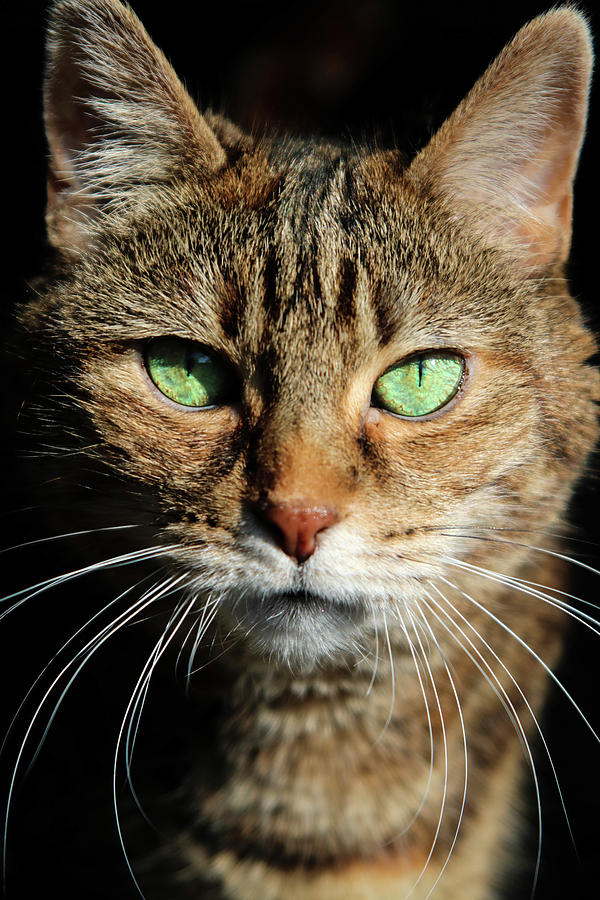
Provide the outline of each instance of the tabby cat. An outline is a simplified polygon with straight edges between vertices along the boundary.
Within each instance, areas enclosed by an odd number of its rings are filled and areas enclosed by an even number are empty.
[[[597,437],[595,343],[564,280],[571,235],[572,185],[584,131],[591,62],[590,36],[582,14],[564,6],[535,19],[517,34],[424,149],[408,165],[396,150],[246,133],[219,114],[200,113],[132,11],[116,0],[60,0],[51,10],[45,104],[50,160],[47,223],[53,253],[46,273],[19,312],[20,341],[33,377],[21,416],[44,459],[43,493],[55,511],[52,534],[93,532],[99,539],[68,564],[61,548],[55,575],[14,596],[12,606],[71,581],[85,615],[42,679],[11,780],[6,836],[10,842],[14,787],[66,688],[91,659],[135,623],[147,657],[133,684],[116,744],[114,781],[116,819],[133,896],[241,900],[491,899],[498,896],[522,843],[520,796],[534,763],[529,742],[541,735],[540,712],[564,638],[570,606],[563,542],[565,511]],[[165,711],[154,746],[133,752],[155,668],[171,654],[184,672],[190,694],[175,732]],[[160,831],[154,838],[132,796]],[[135,766],[149,766],[138,791]],[[94,874],[80,896],[93,896]]]

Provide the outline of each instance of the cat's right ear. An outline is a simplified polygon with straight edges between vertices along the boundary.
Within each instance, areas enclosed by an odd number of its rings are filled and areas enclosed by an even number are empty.
[[[223,165],[226,155],[212,129],[202,117],[161,51],[155,46],[134,13],[117,0],[63,0],[52,7],[48,40],[48,57],[45,86],[45,120],[50,153],[47,218],[49,240],[57,249],[77,253],[91,241],[100,215],[140,201],[187,167],[207,174]]]
[[[573,182],[585,127],[592,58],[591,37],[584,17],[566,5],[534,19],[515,36],[421,153],[414,160],[409,171],[419,183],[444,200],[449,214],[478,233],[487,244],[508,249],[529,270],[565,263],[570,247]]]

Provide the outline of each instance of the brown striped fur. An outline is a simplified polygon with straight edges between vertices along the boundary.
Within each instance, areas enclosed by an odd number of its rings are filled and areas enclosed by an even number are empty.
[[[60,405],[51,416],[85,448],[82,465],[138,519],[150,543],[178,544],[167,558],[202,602],[218,596],[217,615],[197,661],[210,664],[192,679],[207,739],[181,752],[185,797],[176,811],[161,803],[173,880],[163,896],[146,873],[146,896],[278,900],[391,900],[428,897],[492,899],[514,849],[524,753],[497,691],[503,691],[530,736],[535,731],[516,680],[538,712],[549,680],[544,670],[487,612],[500,619],[552,666],[558,658],[565,627],[561,610],[467,569],[475,566],[560,589],[565,575],[555,559],[526,545],[557,551],[566,506],[596,439],[597,373],[586,364],[596,348],[563,276],[570,238],[572,184],[584,127],[591,55],[587,26],[578,12],[561,8],[526,25],[412,165],[395,151],[244,134],[217,115],[200,115],[132,12],[115,0],[63,0],[52,8],[45,111],[52,158],[47,225],[57,264],[20,317]],[[169,404],[148,381],[139,349],[160,335],[193,339],[229,361],[240,377],[239,402],[198,412]],[[415,352],[438,347],[464,353],[468,375],[455,401],[422,421],[406,421],[371,406],[372,384],[389,366]],[[322,533],[315,554],[300,566],[280,551],[261,515],[268,505],[314,502],[335,510],[339,521]],[[463,822],[451,856],[464,790],[463,738],[456,689],[469,745],[469,781]],[[445,779],[443,727],[447,742],[447,797],[435,844]],[[470,638],[484,655],[478,667],[468,655]],[[78,513],[95,514],[86,494]],[[469,630],[469,621],[502,663]],[[432,750],[424,693],[431,711]],[[66,480],[82,476],[74,463]]]

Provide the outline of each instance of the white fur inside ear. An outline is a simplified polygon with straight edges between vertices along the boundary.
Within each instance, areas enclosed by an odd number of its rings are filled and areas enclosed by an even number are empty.
[[[139,200],[144,189],[155,188],[171,180],[180,168],[191,166],[210,171],[224,162],[224,153],[212,130],[199,113],[163,54],[152,42],[137,17],[117,0],[64,0],[53,7],[48,43],[48,59],[45,88],[45,119],[51,159],[48,198],[48,224],[50,240],[57,246],[75,249],[89,240],[99,214]]]
[[[434,191],[446,198],[453,213],[476,229],[488,242],[505,247],[523,259],[525,265],[535,267],[565,261],[570,249],[572,186],[585,127],[592,60],[591,41],[587,25],[582,15],[565,8],[540,16],[523,28],[503,51],[414,162],[410,171]]]

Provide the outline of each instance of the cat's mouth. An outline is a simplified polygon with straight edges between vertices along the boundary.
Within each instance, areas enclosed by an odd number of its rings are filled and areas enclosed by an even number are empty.
[[[356,618],[359,611],[357,601],[339,596],[332,596],[303,588],[293,589],[272,590],[255,594],[252,602],[257,603],[264,612],[287,613],[294,615],[327,615],[334,611],[347,617]]]
[[[302,589],[274,593],[271,598],[273,602],[286,603],[292,605],[297,604],[314,612],[317,611],[324,612],[331,602],[330,598],[326,598],[309,590]]]
[[[252,594],[245,593],[233,601],[231,608],[245,614],[255,610],[263,621],[268,621],[272,618],[284,618],[287,624],[291,618],[302,618],[310,616],[337,615],[356,617],[356,604],[320,594],[303,588],[274,591],[256,592]]]
[[[304,589],[278,590],[231,597],[227,605],[237,634],[247,639],[254,649],[271,657],[278,656],[287,663],[314,663],[355,648],[365,630],[365,609],[362,604],[339,597],[330,597]]]

